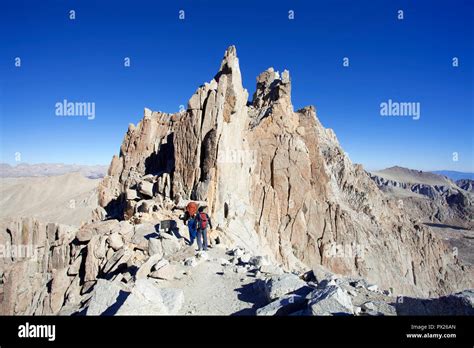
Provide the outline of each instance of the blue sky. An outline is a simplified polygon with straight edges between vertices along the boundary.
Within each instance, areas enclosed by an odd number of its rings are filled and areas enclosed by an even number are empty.
[[[474,172],[474,75],[472,66],[474,49],[474,2],[470,0],[431,1],[413,0],[256,1],[252,0],[228,1],[86,1],[41,1],[3,0],[0,6],[0,161],[15,164],[15,152],[20,152],[22,161],[30,163],[53,162],[92,164],[108,164],[113,154],[117,153],[129,123],[137,123],[142,117],[144,107],[173,113],[186,103],[197,87],[215,76],[227,45],[236,44],[245,88],[253,95],[256,75],[271,66],[278,70],[288,69],[291,74],[295,109],[313,104],[324,126],[334,129],[343,147],[355,163],[362,163],[368,170],[396,165],[425,170],[445,169]],[[93,121],[83,117],[55,117],[55,103],[64,99],[96,103],[96,116]],[[421,118],[415,121],[408,117],[380,117],[380,103],[389,100],[405,102],[420,102]],[[350,58],[350,68],[342,67],[343,56]],[[124,57],[131,57],[131,67],[123,67]],[[459,57],[459,67],[452,68],[452,57]],[[69,20],[69,10],[76,10],[76,20]],[[398,9],[404,10],[404,20],[397,20]],[[21,57],[21,68],[14,67],[15,57]],[[185,10],[185,20],[178,20],[179,10]],[[288,20],[288,10],[294,10],[295,20]],[[453,152],[458,152],[458,161],[453,161]]]

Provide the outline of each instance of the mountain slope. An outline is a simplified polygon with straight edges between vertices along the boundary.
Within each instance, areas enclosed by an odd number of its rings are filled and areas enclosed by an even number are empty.
[[[69,173],[71,174],[37,177],[5,178],[0,178],[0,218],[25,216],[34,217],[43,222],[53,222],[77,226],[90,220],[92,211],[97,207],[97,185],[101,182],[97,179],[90,179],[85,177],[79,173]]]
[[[92,179],[104,177],[107,171],[107,166],[99,165],[90,166],[86,165],[67,164],[59,163],[42,163],[36,164],[20,163],[15,166],[11,166],[5,163],[0,163],[0,177],[32,177],[53,176],[62,175],[75,172],[79,172],[85,177]]]

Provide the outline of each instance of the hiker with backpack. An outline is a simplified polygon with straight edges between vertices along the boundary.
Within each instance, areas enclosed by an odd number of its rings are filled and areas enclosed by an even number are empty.
[[[187,221],[187,224],[189,232],[189,245],[193,245],[197,235],[197,228],[196,215],[192,216],[190,216]]]
[[[197,205],[195,202],[191,202],[187,205],[184,220],[188,227],[189,233],[189,245],[193,245],[195,238],[196,240],[197,232],[197,223],[196,219],[197,211]]]
[[[208,247],[207,232],[208,227],[212,229],[212,224],[210,218],[208,214],[204,212],[204,208],[200,207],[197,214],[195,219],[197,224],[197,237],[198,251],[202,250],[207,251]]]

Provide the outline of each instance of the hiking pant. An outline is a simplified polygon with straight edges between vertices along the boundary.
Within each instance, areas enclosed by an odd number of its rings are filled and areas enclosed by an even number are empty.
[[[196,237],[197,231],[193,229],[189,229],[189,233],[190,239],[189,237],[190,242],[189,245],[193,245],[194,241]]]
[[[198,250],[206,250],[208,249],[207,234],[207,228],[203,230],[199,229],[197,231],[197,238]]]

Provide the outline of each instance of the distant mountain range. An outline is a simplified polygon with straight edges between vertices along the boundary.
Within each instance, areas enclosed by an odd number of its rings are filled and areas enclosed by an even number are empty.
[[[412,183],[410,184],[420,183],[429,185],[448,186],[451,184],[448,179],[433,172],[426,172],[418,170],[405,168],[398,166],[388,168],[378,171],[370,172],[374,175],[390,180],[401,183]]]
[[[426,222],[435,223],[448,224],[470,228],[474,226],[472,223],[474,216],[473,195],[474,181],[470,179],[463,179],[455,180],[445,175],[436,174],[432,172],[425,172],[397,166],[370,173],[371,177],[380,189],[387,194],[398,199],[402,200],[405,207]],[[444,173],[448,171],[441,171]]]
[[[0,177],[36,177],[60,175],[75,172],[79,172],[89,178],[103,178],[107,173],[108,165],[84,165],[74,164],[52,163],[40,163],[36,164],[20,163],[18,165],[14,166],[4,163],[0,163]],[[395,167],[389,168],[379,171],[373,171],[374,174],[386,173],[381,176],[391,175],[397,172],[397,168],[406,174],[411,171],[411,177],[417,173],[422,173],[423,178],[426,179],[429,172],[437,175],[444,176],[455,182],[464,179],[474,180],[474,173],[468,172],[463,172],[444,170],[426,172],[408,169],[396,166]],[[432,178],[437,178],[433,176]]]
[[[430,172],[432,173],[448,177],[449,178],[454,181],[457,181],[463,179],[467,179],[474,180],[474,173],[466,172],[462,172],[445,170],[441,170],[439,171],[434,171]]]
[[[101,178],[106,175],[108,167],[107,165],[80,165],[74,164],[52,163],[41,163],[37,164],[19,163],[18,165],[14,166],[4,163],[0,163],[0,177],[34,177],[53,176],[76,172],[80,173],[85,177],[93,179],[97,178]]]
[[[474,173],[451,171],[436,171],[428,172],[396,166],[377,171],[369,171],[370,175],[373,177],[383,178],[383,181],[392,181],[393,184],[398,183],[397,187],[406,186],[406,184],[415,184],[428,185],[442,187],[449,187],[454,184],[467,191],[472,191],[474,180]]]
[[[386,169],[374,171],[368,171],[376,175],[379,175],[388,179],[392,179],[392,175],[397,181],[404,180],[411,180],[407,182],[417,183],[420,182],[426,183],[427,179],[432,184],[436,183],[430,181],[435,181],[440,185],[444,180],[438,176],[446,177],[454,182],[464,179],[474,180],[474,173],[470,172],[463,172],[446,170],[430,171],[423,171],[414,169],[410,169],[398,166],[394,166]]]

